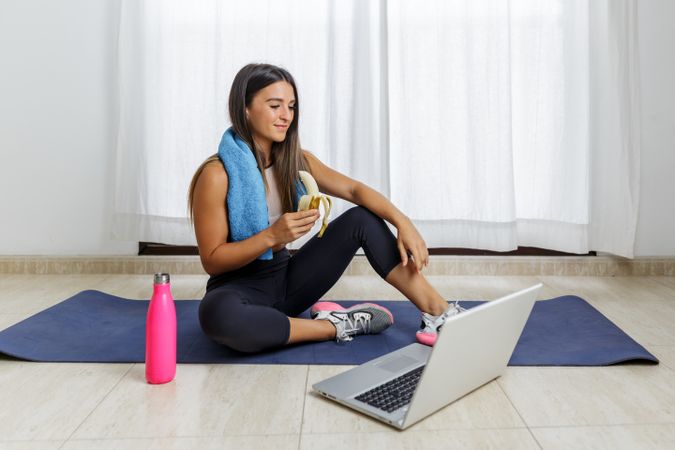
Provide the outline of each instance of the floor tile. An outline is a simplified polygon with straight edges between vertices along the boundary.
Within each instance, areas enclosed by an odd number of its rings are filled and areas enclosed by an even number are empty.
[[[657,283],[669,288],[675,296],[675,276],[653,276],[651,277],[635,277],[641,279],[645,279],[655,283]]]
[[[654,355],[658,358],[661,364],[669,368],[675,372],[675,346],[655,346],[650,349]]]
[[[20,441],[4,442],[0,441],[0,450],[58,450],[62,446],[65,441],[61,440],[38,440],[36,441]]]
[[[10,283],[6,283],[5,288],[0,289],[0,314],[21,314],[27,317],[56,304],[74,295],[89,286],[94,286],[104,279],[105,275],[14,275]]]
[[[419,431],[407,430],[402,432],[388,433],[352,433],[330,434],[302,434],[300,449],[331,449],[340,450],[347,448],[378,450],[408,449],[412,450],[425,449],[505,449],[540,449],[529,431],[523,427],[519,429],[504,429],[425,431]]]
[[[229,436],[207,437],[184,437],[162,438],[88,440],[70,440],[64,445],[63,450],[116,450],[120,449],[131,450],[191,450],[195,449],[204,450],[239,449],[260,449],[293,450],[298,448],[299,440],[299,435],[275,435],[273,436]]]
[[[204,436],[278,434],[299,434],[307,372],[307,366],[295,365],[224,365],[178,364],[175,380],[164,385],[148,385],[144,378],[144,364],[137,364],[75,432],[72,439]]]
[[[124,275],[114,274],[108,275],[90,288],[98,290],[114,295],[131,299],[140,299],[147,300],[152,296],[153,286],[153,274],[136,275],[126,274]],[[187,299],[190,300],[200,299],[204,296],[206,283],[209,276],[193,275],[171,274],[171,290],[173,298],[177,300]]]
[[[38,439],[45,440],[66,439],[109,392],[130,368],[131,364],[40,363],[33,362],[13,361],[2,359],[0,363],[0,406],[0,440],[19,440]]]
[[[533,367],[509,367],[506,372],[498,381],[528,426],[534,427],[663,423],[675,423],[675,377],[672,370],[665,366],[645,365],[625,365],[621,366],[581,368]]]
[[[541,282],[540,277],[522,276],[501,277],[485,276],[431,276],[428,281],[448,300],[493,300],[512,293],[532,286]],[[537,299],[547,299],[557,296],[556,292],[544,285],[537,295]]]
[[[24,314],[0,314],[0,331],[1,331],[25,319],[31,315]]]
[[[675,448],[675,424],[664,424],[662,425],[627,425],[596,427],[535,428],[531,430],[540,445],[546,450],[561,450],[587,448],[612,450],[659,449]]]

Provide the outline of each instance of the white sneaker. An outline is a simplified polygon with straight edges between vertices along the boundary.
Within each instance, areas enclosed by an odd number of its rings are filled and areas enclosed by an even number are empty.
[[[450,305],[443,314],[436,316],[431,315],[427,313],[422,313],[422,319],[421,328],[416,334],[417,341],[424,345],[433,346],[436,342],[438,333],[444,324],[447,318],[458,314],[466,309],[460,306],[458,301],[456,301]]]

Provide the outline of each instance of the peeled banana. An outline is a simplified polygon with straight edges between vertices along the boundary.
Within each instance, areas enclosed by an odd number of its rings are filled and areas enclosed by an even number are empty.
[[[320,193],[316,182],[312,175],[309,172],[300,170],[299,175],[302,182],[305,187],[307,194],[301,197],[298,204],[298,211],[304,211],[310,209],[318,209],[321,203],[324,207],[324,213],[323,222],[317,237],[322,237],[323,234],[328,224],[327,220],[332,206],[332,202],[331,198]]]

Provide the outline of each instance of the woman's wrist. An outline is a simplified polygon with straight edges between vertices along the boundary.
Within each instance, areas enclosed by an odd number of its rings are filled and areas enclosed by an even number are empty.
[[[412,221],[405,215],[403,214],[398,215],[392,224],[397,228],[401,228],[403,226],[412,225]]]
[[[276,240],[273,234],[270,229],[271,228],[268,228],[263,231],[264,235],[267,245],[270,248],[274,248],[280,243],[276,241]]]

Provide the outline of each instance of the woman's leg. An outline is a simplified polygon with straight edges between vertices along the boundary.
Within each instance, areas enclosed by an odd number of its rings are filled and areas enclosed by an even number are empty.
[[[270,305],[275,301],[259,291],[253,290],[241,285],[226,285],[210,290],[202,299],[199,306],[199,320],[202,329],[207,336],[216,342],[241,352],[254,352],[282,346],[287,343],[290,331],[289,322],[287,316]]]
[[[428,283],[424,277],[409,266],[402,266],[395,238],[384,221],[366,208],[358,206],[350,209],[331,222],[321,238],[315,236],[302,247],[289,261],[286,280],[286,299],[275,306],[290,316],[296,316],[318,301],[337,281],[344,272],[358,249],[362,246],[370,264],[380,276],[399,290],[422,311],[434,314],[447,308],[447,303]],[[299,319],[291,322],[289,342],[298,342],[306,336],[316,336],[315,332],[311,329],[313,321]]]
[[[415,264],[409,261],[406,267],[399,263],[386,277],[385,281],[395,287],[416,305],[422,311],[435,316],[441,314],[447,309],[448,305],[447,301],[432,287],[424,276],[416,270]]]
[[[330,322],[326,320],[314,320],[289,317],[290,327],[289,337],[287,343],[288,344],[307,341],[316,341],[331,340],[336,337],[336,327]]]

